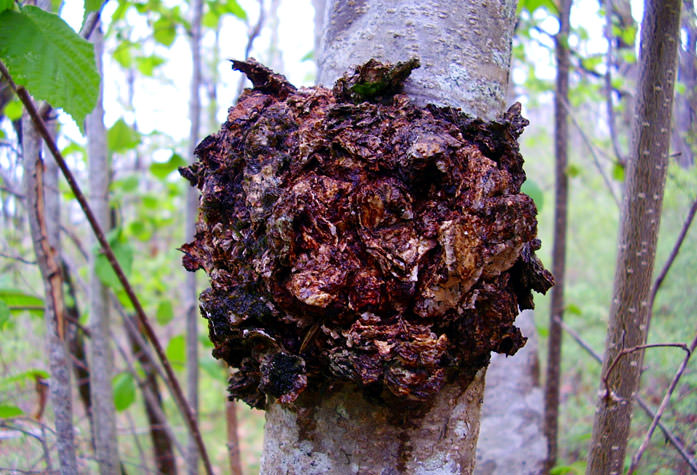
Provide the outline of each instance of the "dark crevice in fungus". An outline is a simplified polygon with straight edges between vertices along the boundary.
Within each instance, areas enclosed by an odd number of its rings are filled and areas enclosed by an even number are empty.
[[[491,350],[512,356],[527,340],[513,324],[520,310],[533,307],[532,291],[545,292],[554,282],[537,258],[536,209],[532,199],[519,191],[525,177],[517,140],[526,122],[517,103],[495,122],[468,117],[457,109],[431,106],[419,108],[400,92],[401,83],[418,64],[416,60],[393,66],[372,60],[339,80],[333,90],[320,87],[298,89],[254,60],[233,62],[234,68],[247,74],[255,87],[244,92],[219,132],[203,140],[194,152],[199,160],[180,173],[201,191],[200,210],[194,241],[182,246],[184,267],[190,271],[205,269],[212,286],[200,295],[201,312],[208,320],[214,355],[237,369],[228,386],[231,396],[263,409],[268,395],[290,405],[304,392],[307,399],[346,382],[365,388],[365,396],[420,404],[429,401],[448,381],[468,379],[488,361]]]

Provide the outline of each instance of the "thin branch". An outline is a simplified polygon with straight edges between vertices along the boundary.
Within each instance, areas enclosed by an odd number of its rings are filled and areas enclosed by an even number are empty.
[[[602,377],[602,381],[605,387],[605,393],[604,397],[607,398],[612,396],[612,392],[610,389],[608,380],[612,372],[622,358],[637,351],[641,351],[645,349],[667,347],[672,347],[679,348],[685,351],[689,357],[691,354],[692,350],[688,348],[686,344],[682,343],[658,343],[654,344],[646,344],[638,345],[628,348],[624,348],[618,352],[614,359],[613,359],[606,372]]]
[[[207,473],[212,475],[213,471],[211,463],[193,413],[182,391],[177,378],[140,302],[114,254],[112,249],[105,236],[103,231],[79,186],[47,128],[45,123],[34,105],[33,101],[24,87],[18,87],[14,82],[4,63],[0,60],[0,71],[23,103],[37,129],[51,152],[82,209],[104,253],[134,308],[148,339],[152,344],[168,377],[168,385],[186,422],[188,427],[196,441]]]
[[[697,474],[697,463],[687,451],[678,438],[659,420],[657,423],[659,428],[661,429],[666,438],[677,451],[683,459],[691,468]],[[567,324],[563,320],[559,319],[561,326],[589,355],[599,363],[602,363],[602,356],[598,353],[573,329]],[[649,405],[642,397],[637,394],[635,399],[650,419],[654,419],[656,415],[652,410]]]
[[[248,40],[245,48],[244,59],[248,59],[255,40],[259,35],[263,26],[265,15],[264,0],[259,0],[259,8],[260,8],[258,20],[254,27],[249,31],[248,36]],[[238,84],[238,88],[236,97],[240,97],[244,89],[246,78],[243,74]]]
[[[7,254],[1,251],[0,252],[0,257],[2,257],[8,259],[17,261],[26,264],[31,265],[35,265],[38,263],[35,261],[29,260],[24,258],[20,256],[18,256]]]
[[[593,145],[578,122],[569,105],[566,101],[562,101],[562,103],[567,110],[569,116],[579,132],[584,142],[587,146],[591,154],[594,163],[602,178],[607,188],[610,192],[618,208],[620,207],[620,202],[610,181],[602,167]]]
[[[680,379],[684,373],[690,358],[692,354],[697,347],[697,333],[687,349],[687,353],[672,380],[644,438],[639,448],[633,457],[627,474],[631,475],[635,471],[640,460],[649,443],[654,431],[669,403],[672,395]],[[697,473],[697,468],[691,464],[691,468]]]
[[[697,197],[693,202],[674,246],[659,275],[655,281],[652,290],[649,303],[649,308],[652,308],[658,291],[669,271],[678,254],[697,211]]]

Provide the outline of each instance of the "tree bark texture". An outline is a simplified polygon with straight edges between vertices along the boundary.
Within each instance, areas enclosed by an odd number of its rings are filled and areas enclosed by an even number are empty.
[[[322,34],[318,55],[318,83],[330,85],[351,66],[364,63],[371,58],[393,62],[419,57],[422,66],[411,73],[404,90],[418,105],[433,104],[459,107],[468,114],[491,120],[503,111],[509,75],[511,45],[516,5],[515,1],[488,2],[470,1],[449,2],[442,0],[419,1],[409,0],[359,0],[352,2],[328,0],[325,4]]]
[[[670,124],[675,78],[681,1],[677,0],[649,0],[646,4],[642,24],[638,96],[636,100],[631,155],[627,176],[618,241],[618,252],[613,295],[603,368],[603,381],[595,418],[587,469],[588,474],[622,473],[632,414],[632,400],[638,388],[644,352],[634,352],[621,357],[610,374],[606,374],[620,352],[645,343],[650,312],[650,293],[657,238],[660,221],[670,138]]]
[[[199,380],[198,355],[198,324],[197,287],[196,276],[193,272],[186,275],[185,284],[184,299],[186,315],[186,351],[187,399],[196,420],[198,421],[198,384]],[[193,158],[193,152],[200,135],[201,108],[200,91],[202,80],[201,35],[203,0],[193,0],[191,4],[192,17],[191,28],[192,70],[190,106],[189,117],[191,122],[189,142],[189,152],[188,156]],[[192,187],[187,190],[186,199],[186,207],[185,236],[187,240],[193,239],[198,206],[198,191]],[[198,474],[199,453],[195,438],[190,433],[188,442],[187,455],[187,473],[194,475]]]
[[[96,458],[99,464],[101,474],[116,474],[120,472],[116,426],[116,417],[112,393],[113,357],[110,340],[111,336],[109,319],[108,290],[98,277],[95,268],[97,254],[92,253],[90,258],[89,308],[91,337],[89,346],[90,360],[90,382]],[[104,114],[102,92],[102,86],[100,83],[100,91],[96,107],[85,119],[85,129],[87,141],[89,188],[92,209],[98,221],[104,229],[109,229],[109,162],[107,157],[106,132],[103,120]],[[102,72],[103,34],[99,25],[93,33],[92,38],[94,44],[98,71]]]
[[[56,250],[49,235],[47,202],[44,192],[46,185],[44,181],[44,163],[41,157],[41,139],[27,115],[22,120],[22,147],[25,170],[25,186],[31,236],[44,284],[46,312],[45,317],[47,333],[47,351],[51,376],[49,397],[54,411],[56,438],[61,474],[77,474],[77,464],[73,422],[70,366],[63,337],[65,317],[65,305],[63,295],[63,283]]]
[[[388,2],[377,0],[352,2],[332,1],[315,1],[318,31],[316,52],[319,66],[318,82],[329,86],[351,67],[373,58],[394,63],[419,56],[422,66],[411,73],[404,90],[420,105],[431,103],[461,107],[465,112],[490,119],[502,113],[508,80],[511,41],[515,14],[515,2],[416,2],[406,1]],[[414,427],[401,428],[389,423],[389,411],[365,401],[360,392],[348,385],[313,407],[309,425],[307,419],[275,402],[267,409],[264,448],[261,470],[265,473],[473,473],[474,467],[480,408],[484,395],[484,370],[480,370],[468,388],[453,384],[446,385],[436,397],[434,405]]]
[[[571,0],[561,0],[559,11],[560,28],[555,41],[555,52],[557,67],[556,85],[554,106],[555,124],[554,148],[555,152],[555,198],[553,260],[553,273],[557,282],[551,291],[550,316],[547,365],[545,385],[545,434],[547,438],[548,450],[547,468],[551,469],[556,463],[557,456],[559,401],[561,371],[562,328],[559,319],[563,319],[564,309],[564,282],[566,251],[567,214],[568,196],[567,156],[568,144],[568,124],[569,54],[568,41]]]

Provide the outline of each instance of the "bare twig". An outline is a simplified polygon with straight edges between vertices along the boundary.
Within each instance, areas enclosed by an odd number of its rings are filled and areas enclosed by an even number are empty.
[[[594,146],[577,120],[570,107],[566,101],[562,101],[562,103],[567,110],[569,116],[576,127],[589,150],[593,159],[594,164],[599,172],[607,188],[611,194],[618,208],[620,207],[620,202],[610,181],[601,165]]]
[[[693,202],[674,246],[659,275],[655,280],[650,297],[649,308],[652,308],[658,291],[666,276],[677,256],[697,211],[697,197]]]
[[[248,59],[255,40],[259,35],[263,26],[265,17],[265,13],[264,0],[259,0],[259,15],[257,23],[249,30],[247,45],[246,43],[244,58]],[[244,74],[240,79],[237,92],[236,97],[240,97],[244,89],[246,78]]]
[[[0,251],[0,257],[8,259],[17,261],[26,264],[31,265],[35,265],[38,263],[35,261],[29,260],[19,256],[7,254],[3,252]]]
[[[688,359],[692,350],[688,348],[686,344],[682,343],[658,343],[654,344],[647,344],[637,345],[629,348],[625,348],[619,351],[614,359],[613,359],[606,372],[602,377],[602,381],[605,387],[605,392],[604,397],[611,397],[612,393],[609,387],[609,377],[621,359],[626,356],[635,352],[644,350],[645,349],[667,347],[673,347],[683,349],[688,355]]]
[[[697,473],[697,463],[687,451],[678,438],[659,420],[657,423],[659,428],[661,429],[666,438],[695,473]],[[580,346],[594,359],[599,363],[602,363],[602,356],[598,353],[572,328],[562,320],[559,319],[562,327],[574,340]],[[650,419],[654,419],[656,415],[645,400],[637,394],[634,398]]]
[[[628,475],[634,473],[641,458],[649,443],[654,431],[669,403],[672,395],[680,379],[684,373],[690,358],[692,354],[697,347],[697,333],[689,346],[685,348],[687,353],[675,374],[653,419],[638,450],[632,458],[632,462],[628,471]],[[691,465],[696,474],[697,469]]]
[[[82,209],[105,255],[134,308],[148,339],[152,344],[167,375],[168,385],[186,422],[189,429],[196,440],[206,471],[209,475],[213,474],[212,466],[202,438],[191,409],[184,396],[176,376],[140,302],[117,260],[115,255],[78,184],[48,130],[44,121],[40,115],[26,89],[15,84],[4,63],[0,60],[0,71],[23,103],[37,129],[51,152]]]

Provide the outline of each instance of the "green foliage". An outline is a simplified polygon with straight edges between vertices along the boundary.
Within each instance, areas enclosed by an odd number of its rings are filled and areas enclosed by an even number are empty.
[[[16,406],[12,405],[6,405],[2,404],[0,407],[0,419],[15,418],[23,415],[25,413],[21,409]]]
[[[524,10],[532,14],[539,9],[545,9],[552,13],[556,13],[558,10],[556,5],[553,0],[519,0],[517,7],[517,14],[519,14]]]
[[[6,10],[12,9],[14,5],[14,1],[12,0],[0,0],[0,13]]]
[[[229,14],[243,21],[248,21],[248,17],[246,12],[239,4],[236,0],[227,0],[226,2],[222,2],[215,0],[210,0],[206,2],[206,9],[203,16],[202,21],[203,26],[213,29],[217,28],[219,23],[223,16]]]
[[[212,378],[217,379],[225,379],[223,368],[220,363],[208,355],[200,358],[199,363],[199,367],[207,374]]]
[[[160,56],[154,55],[148,56],[140,56],[135,58],[137,68],[139,72],[145,76],[152,77],[155,69],[164,64],[166,60]]]
[[[8,119],[13,121],[21,118],[23,111],[23,106],[20,100],[16,99],[13,99],[5,105],[4,114]]]
[[[578,461],[574,463],[569,465],[558,465],[552,468],[549,473],[551,475],[581,475],[586,473],[586,461]]]
[[[170,158],[167,162],[153,162],[150,166],[150,171],[154,176],[160,180],[165,180],[169,175],[180,167],[186,166],[186,162],[182,156],[176,153],[173,153]]]
[[[10,309],[8,305],[4,302],[0,300],[0,330],[1,332],[4,328],[6,323],[8,323],[10,318]]]
[[[130,243],[125,240],[122,233],[121,228],[116,228],[107,235],[107,239],[113,251],[116,258],[123,270],[124,274],[128,277],[131,272],[133,261],[133,249]],[[121,284],[106,256],[99,248],[95,247],[94,251],[97,255],[95,263],[95,272],[102,283],[114,290],[121,290]]]
[[[533,179],[528,178],[521,187],[521,192],[526,194],[533,199],[538,210],[538,212],[542,210],[544,203],[544,194],[542,190],[538,184]]]
[[[32,382],[38,379],[48,379],[49,375],[46,371],[39,369],[34,368],[20,373],[18,374],[0,379],[0,388],[6,388],[13,384],[17,384],[23,386],[28,382]]]
[[[173,367],[182,369],[184,367],[186,360],[186,347],[185,336],[183,334],[172,337],[170,340],[165,351],[166,355]]]
[[[44,313],[44,303],[41,298],[28,294],[18,289],[12,288],[0,288],[0,301],[9,308],[11,314],[18,314],[27,311],[33,316],[42,317]]]
[[[159,324],[164,325],[168,323],[172,320],[174,316],[174,312],[173,308],[172,303],[169,299],[164,299],[159,302],[157,307],[156,314],[156,318]]]
[[[625,167],[621,164],[616,162],[613,164],[612,171],[612,178],[618,181],[623,182],[625,177]]]
[[[107,148],[112,153],[122,153],[135,148],[141,143],[141,135],[126,123],[123,119],[119,119],[107,132]]]
[[[113,377],[112,384],[114,403],[116,410],[120,412],[126,410],[132,405],[136,398],[136,385],[135,380],[132,374],[128,372],[121,372]]]
[[[0,13],[0,57],[6,64],[16,83],[25,86],[34,97],[40,100],[46,100],[54,106],[65,110],[82,129],[85,116],[95,107],[98,94],[100,78],[96,69],[93,46],[78,35],[58,16],[33,6],[25,6],[20,13],[8,9]]]

